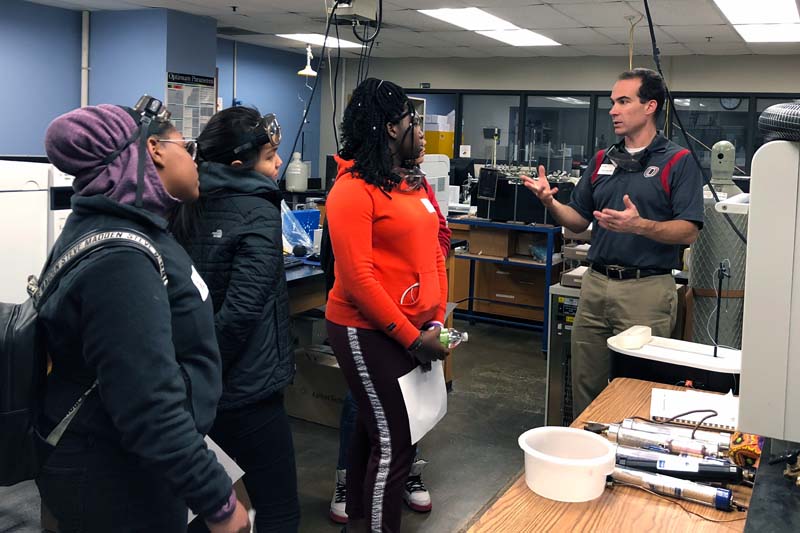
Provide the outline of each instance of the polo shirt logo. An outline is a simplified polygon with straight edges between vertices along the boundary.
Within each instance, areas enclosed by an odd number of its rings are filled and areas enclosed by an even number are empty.
[[[643,174],[645,178],[653,177],[657,175],[660,169],[659,167],[655,166],[649,166],[644,172]]]

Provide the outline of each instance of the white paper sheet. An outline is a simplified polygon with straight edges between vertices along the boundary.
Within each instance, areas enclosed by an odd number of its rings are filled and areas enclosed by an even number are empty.
[[[217,460],[223,467],[233,483],[236,483],[244,474],[244,472],[235,461],[220,448],[210,437],[206,436],[205,441],[208,447],[216,456]],[[187,523],[189,523],[197,516],[189,509]]]
[[[434,361],[431,365],[431,370],[425,371],[420,367],[397,379],[407,408],[412,445],[417,442],[443,418],[447,410],[447,394],[442,361]]]

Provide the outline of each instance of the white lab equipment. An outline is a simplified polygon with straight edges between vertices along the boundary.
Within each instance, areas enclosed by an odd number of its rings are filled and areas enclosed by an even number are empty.
[[[739,429],[746,432],[800,443],[800,143],[780,140],[763,144],[753,157],[748,226],[740,392]]]
[[[443,216],[448,217],[450,160],[446,155],[438,154],[426,154],[420,168],[426,175],[426,179],[429,185],[433,190]]]
[[[49,207],[47,215],[47,247],[48,253],[60,235],[66,221],[71,212],[71,197],[73,192],[72,185],[74,177],[62,172],[53,166],[50,166],[49,173]]]
[[[51,165],[47,163],[8,161],[2,160],[0,166],[0,247],[3,251],[3,260],[0,266],[0,301],[11,303],[20,303],[27,299],[27,279],[30,274],[39,275],[46,259],[47,249],[48,183],[48,173]]]

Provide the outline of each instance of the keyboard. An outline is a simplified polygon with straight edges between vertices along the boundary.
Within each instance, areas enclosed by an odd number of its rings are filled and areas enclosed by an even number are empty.
[[[303,259],[291,255],[287,255],[283,257],[284,267],[286,269],[294,268],[295,267],[302,266],[304,263]]]

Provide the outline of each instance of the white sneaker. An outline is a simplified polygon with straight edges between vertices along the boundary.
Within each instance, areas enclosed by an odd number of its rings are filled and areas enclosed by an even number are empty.
[[[416,460],[412,465],[411,470],[405,484],[405,488],[403,496],[406,503],[413,510],[419,512],[430,512],[432,508],[432,504],[430,494],[426,488],[421,478],[422,471],[427,463],[427,461],[421,460]]]
[[[346,470],[336,470],[336,481],[335,490],[331,500],[329,515],[332,521],[341,524],[346,524],[348,520],[348,516],[345,510],[346,506]]]

